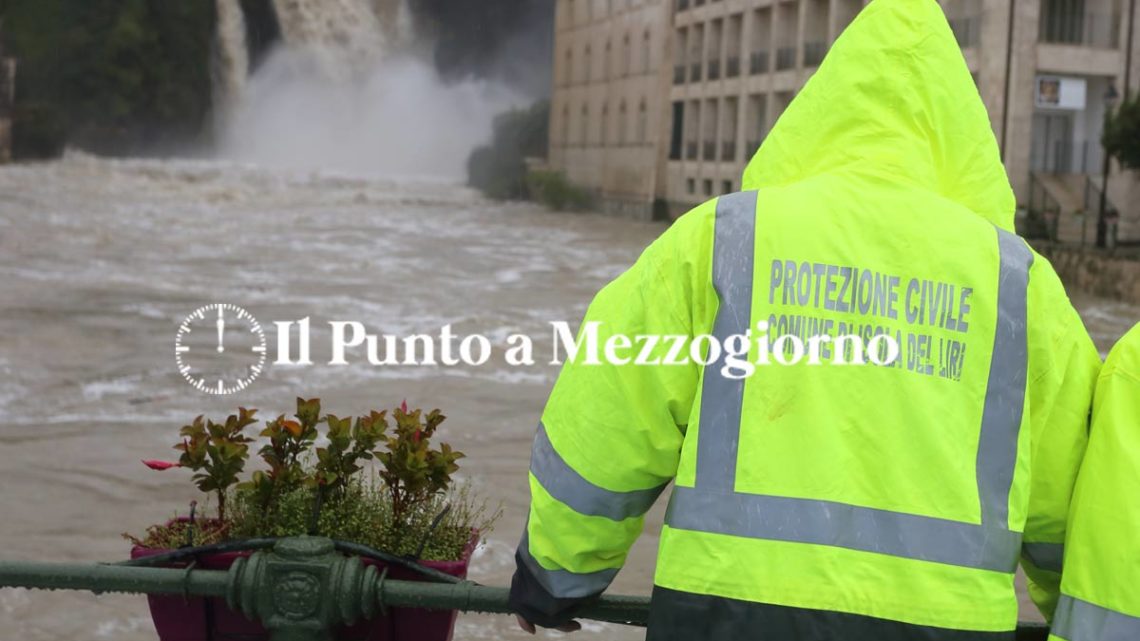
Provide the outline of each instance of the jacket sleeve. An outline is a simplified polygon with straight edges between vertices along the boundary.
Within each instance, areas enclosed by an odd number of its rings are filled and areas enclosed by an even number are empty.
[[[1027,406],[1031,440],[1029,509],[1023,538],[1022,567],[1027,575],[1029,594],[1047,620],[1051,620],[1059,599],[1062,563],[1069,508],[1077,475],[1088,442],[1088,423],[1093,391],[1101,363],[1100,357],[1079,316],[1069,301],[1059,280],[1047,262],[1038,258],[1043,264],[1035,267],[1031,277],[1039,280],[1030,291],[1029,316],[1038,326],[1038,332],[1031,328],[1030,362]]]
[[[1113,349],[1101,373],[1096,389],[1089,446],[1078,477],[1070,513],[1071,522],[1066,543],[1061,601],[1054,619],[1053,635],[1072,641],[1094,641],[1102,639],[1140,639],[1140,594],[1136,589],[1140,579],[1140,507],[1135,499],[1140,493],[1140,324]]]
[[[706,313],[714,204],[708,202],[683,216],[646,250],[634,266],[600,291],[589,307],[577,338],[581,350],[587,350],[596,331],[597,361],[584,351],[566,360],[543,413],[533,445],[529,481],[531,500],[528,519],[516,556],[517,567],[510,593],[512,609],[533,623],[555,627],[572,618],[575,606],[601,593],[614,578],[643,527],[644,515],[675,474],[685,429],[694,400],[699,373],[696,363],[664,365],[672,341],[663,340],[651,345],[637,336],[690,337]],[[627,345],[626,338],[634,345],[605,356],[606,345]]]

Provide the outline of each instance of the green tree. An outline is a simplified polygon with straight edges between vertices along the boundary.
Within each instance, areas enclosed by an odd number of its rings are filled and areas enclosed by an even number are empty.
[[[1102,143],[1107,153],[1118,159],[1125,168],[1132,169],[1140,169],[1140,94],[1129,99],[1125,99],[1116,110],[1106,115],[1104,130],[1102,137]]]
[[[8,54],[18,58],[16,102],[14,109],[14,151],[18,157],[43,157],[57,154],[66,143],[105,153],[139,153],[170,144],[195,140],[205,129],[211,109],[211,64],[215,21],[214,2],[171,2],[167,0],[0,0],[0,14],[3,18],[1,36]]]

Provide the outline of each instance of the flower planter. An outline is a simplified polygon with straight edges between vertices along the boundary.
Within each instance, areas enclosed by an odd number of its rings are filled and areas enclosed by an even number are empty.
[[[229,609],[224,599],[212,598],[149,595],[148,600],[153,622],[160,641],[269,641],[269,634],[258,622],[249,620],[242,614]],[[387,615],[334,629],[334,638],[338,641],[450,641],[458,612],[404,608],[390,608]],[[470,559],[478,543],[478,534],[474,532],[459,561],[423,561],[424,566],[465,579]],[[238,557],[249,556],[251,552],[230,552],[204,555],[197,558],[196,569],[227,570]],[[422,575],[401,566],[390,566],[387,577],[398,580],[424,580]],[[170,550],[134,546],[130,552],[133,559],[164,553]],[[363,557],[362,563],[383,570],[388,564]],[[185,567],[187,563],[175,563],[167,567]]]

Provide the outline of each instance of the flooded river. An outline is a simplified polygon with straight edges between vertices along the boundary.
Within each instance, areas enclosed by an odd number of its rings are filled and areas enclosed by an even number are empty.
[[[119,535],[165,519],[195,496],[186,474],[149,472],[138,460],[168,457],[176,428],[200,413],[222,417],[240,405],[260,408],[263,416],[288,412],[296,395],[322,397],[327,410],[344,415],[400,403],[442,408],[449,417],[440,435],[468,454],[462,471],[484,495],[503,504],[504,515],[471,566],[471,577],[486,584],[507,584],[526,503],[525,473],[533,429],[557,369],[551,366],[509,367],[498,356],[482,367],[374,367],[359,362],[341,368],[321,365],[322,328],[331,320],[357,320],[377,334],[435,333],[449,322],[457,335],[480,333],[498,341],[515,332],[535,336],[536,356],[550,354],[550,320],[577,322],[595,291],[633,261],[663,227],[594,216],[553,214],[531,205],[490,203],[463,187],[427,180],[368,180],[335,174],[262,170],[229,164],[187,161],[114,161],[74,156],[53,164],[0,167],[0,552],[5,558],[94,561],[124,559],[129,546]],[[270,321],[312,318],[315,367],[270,366],[249,388],[233,396],[208,396],[188,386],[173,363],[177,325],[196,307],[215,302],[239,304],[267,325]],[[0,590],[0,639],[150,641],[154,635],[143,597]],[[1140,315],[1136,307],[1078,296],[1074,297],[1100,349],[1108,348]],[[662,506],[657,507],[613,591],[644,594],[649,590]],[[462,615],[455,639],[528,638],[506,617]],[[639,639],[634,629],[588,623],[577,639]]]

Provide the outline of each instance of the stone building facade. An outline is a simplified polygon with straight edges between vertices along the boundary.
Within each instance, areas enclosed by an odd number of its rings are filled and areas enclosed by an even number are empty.
[[[738,188],[743,167],[842,31],[866,5],[865,0],[557,0],[550,163],[575,182],[597,192],[607,209],[638,216],[675,215],[712,196]],[[1103,182],[1104,155],[1099,142],[1106,102],[1140,88],[1140,66],[1135,64],[1133,35],[1140,20],[1133,0],[942,0],[943,7],[987,107],[1019,205],[1043,215],[1065,242],[1092,242]],[[1140,188],[1135,177],[1113,163],[1108,174],[1107,209],[1119,211],[1119,237],[1140,240]]]

